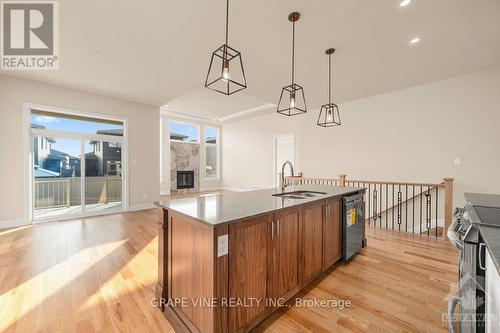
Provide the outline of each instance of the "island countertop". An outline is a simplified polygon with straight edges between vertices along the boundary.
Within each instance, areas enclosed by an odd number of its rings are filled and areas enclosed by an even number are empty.
[[[335,197],[343,196],[366,190],[364,188],[356,187],[345,187],[321,185],[302,185],[300,186],[290,186],[285,189],[285,193],[297,191],[307,191],[322,192],[326,193],[303,199],[284,198],[272,195],[282,193],[280,188],[276,188],[241,192],[231,192],[201,195],[197,197],[191,198],[168,200],[162,200],[154,203],[159,207],[177,212],[204,223],[215,225],[252,217],[304,204]]]

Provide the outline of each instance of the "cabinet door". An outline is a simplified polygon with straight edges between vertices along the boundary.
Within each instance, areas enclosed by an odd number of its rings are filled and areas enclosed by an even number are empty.
[[[306,206],[303,209],[301,224],[302,246],[302,258],[300,266],[302,270],[301,278],[301,284],[302,286],[308,283],[321,273],[323,264],[322,257],[322,245],[323,207],[323,203],[318,203]]]
[[[271,248],[271,266],[269,270],[271,274],[269,281],[272,281],[270,294],[273,299],[278,299],[282,298],[287,299],[295,294],[298,290],[298,271],[299,249],[299,231],[300,209],[293,209],[279,213],[275,215],[275,237],[274,235]]]
[[[323,226],[323,270],[327,269],[341,258],[342,227],[341,218],[341,199],[335,199],[327,202],[324,209],[325,216]]]
[[[240,222],[229,225],[229,241],[230,245],[229,258],[229,299],[248,303],[229,307],[229,327],[231,332],[239,331],[255,319],[266,310],[266,302],[268,287],[267,281],[268,273],[268,248],[271,235],[271,216],[266,216]],[[251,300],[263,300],[260,302],[252,302],[250,305]]]

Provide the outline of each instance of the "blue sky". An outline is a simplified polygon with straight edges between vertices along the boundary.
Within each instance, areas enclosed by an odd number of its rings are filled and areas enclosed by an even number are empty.
[[[42,115],[38,115],[34,114],[32,117],[32,123],[43,126],[48,129],[62,131],[74,132],[87,133],[91,133],[95,134],[97,130],[112,129],[119,129],[123,126],[81,120],[73,119],[67,119],[58,117],[54,117]]]

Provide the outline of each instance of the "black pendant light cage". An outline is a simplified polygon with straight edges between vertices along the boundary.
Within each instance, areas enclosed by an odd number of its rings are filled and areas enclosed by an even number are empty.
[[[338,105],[337,105],[331,101],[331,58],[336,49],[330,48],[325,51],[329,58],[329,103],[321,106],[319,115],[317,125],[324,127],[332,127],[341,125],[340,115]]]
[[[288,15],[289,22],[292,22],[292,63],[291,84],[284,87],[282,89],[276,112],[288,116],[292,116],[305,113],[307,112],[307,108],[304,91],[303,87],[295,83],[294,71],[294,67],[295,35],[295,22],[300,18],[300,14],[298,12],[294,12]]]
[[[303,87],[297,84],[293,84],[283,87],[278,104],[278,108],[277,112],[284,115],[288,116],[292,116],[300,114],[306,113],[307,111],[304,92]],[[292,105],[292,99],[294,100]]]
[[[247,83],[242,61],[241,53],[228,45],[228,29],[229,7],[229,0],[227,0],[226,7],[226,36],[225,43],[214,51],[212,55],[205,83],[205,87],[226,95],[230,95],[247,88]]]

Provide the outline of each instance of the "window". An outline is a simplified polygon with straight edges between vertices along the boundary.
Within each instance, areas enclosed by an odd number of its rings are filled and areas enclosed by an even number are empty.
[[[200,143],[199,136],[199,127],[195,125],[182,123],[170,122],[170,141],[177,141],[193,143]]]
[[[219,130],[216,128],[205,127],[205,145],[206,149],[205,164],[205,170],[206,178],[218,178],[218,154],[219,134]]]

